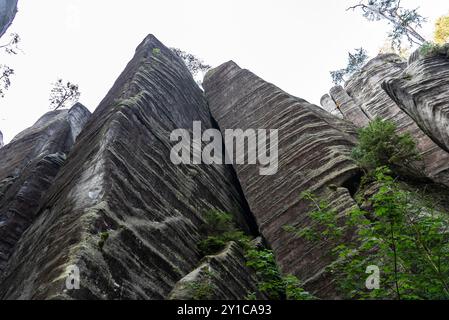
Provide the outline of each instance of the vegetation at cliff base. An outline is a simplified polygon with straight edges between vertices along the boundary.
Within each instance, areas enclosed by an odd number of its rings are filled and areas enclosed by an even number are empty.
[[[203,255],[211,255],[216,254],[224,249],[227,244],[232,241],[238,243],[245,253],[246,264],[255,271],[258,279],[258,290],[270,299],[277,300],[287,299],[292,300],[304,300],[313,299],[314,297],[304,290],[299,280],[293,275],[282,276],[275,261],[274,252],[265,248],[256,246],[250,237],[237,228],[232,215],[219,210],[211,210],[204,215],[205,224],[201,228],[201,233],[206,235],[205,239],[201,240],[198,246]],[[198,285],[201,292],[206,290],[204,283],[199,283]],[[253,293],[248,296],[248,299],[257,295]]]
[[[324,242],[331,245],[334,261],[327,269],[334,276],[342,294],[350,299],[449,299],[449,214],[424,190],[399,180],[395,170],[418,159],[415,142],[410,136],[397,134],[395,126],[390,122],[377,119],[360,131],[360,143],[354,150],[354,156],[366,170],[366,174],[355,198],[358,206],[348,210],[344,216],[337,216],[338,212],[328,204],[327,197],[320,197],[310,192],[304,192],[301,196],[302,200],[310,203],[310,210],[308,215],[312,222],[311,226],[304,228],[285,226],[284,230],[294,236],[310,242]],[[367,288],[368,270],[377,267],[380,271],[379,288]]]

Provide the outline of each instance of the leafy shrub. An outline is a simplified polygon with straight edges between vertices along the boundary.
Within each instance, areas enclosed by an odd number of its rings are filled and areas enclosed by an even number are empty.
[[[442,55],[440,56],[445,56],[448,54],[449,46],[448,44],[439,44],[428,42],[427,42],[420,47],[420,54],[425,57],[432,57]]]
[[[274,300],[286,299],[295,300],[306,300],[315,299],[309,293],[303,290],[299,281],[295,276],[291,275],[284,277],[281,276],[276,264],[273,252],[265,249],[264,250],[252,249],[247,252],[246,257],[248,266],[254,269],[259,280],[259,290],[267,295],[269,299]]]
[[[314,298],[302,289],[299,280],[292,276],[282,277],[277,267],[273,252],[269,250],[256,248],[252,243],[250,237],[236,227],[232,215],[226,213],[218,210],[214,210],[205,214],[204,218],[206,223],[202,228],[202,232],[208,236],[197,245],[203,255],[212,255],[224,249],[227,244],[232,241],[240,245],[245,252],[245,257],[247,262],[247,266],[255,270],[258,280],[258,289],[267,295],[270,299],[277,300],[288,298],[294,300],[302,300]],[[203,283],[196,283],[194,292],[201,293],[195,296],[203,296],[207,291],[207,286]],[[256,293],[252,293],[247,296],[247,299],[255,299]]]
[[[204,219],[205,217],[206,224],[201,228],[203,232],[207,237],[199,243],[199,249],[203,255],[212,255],[224,249],[227,243],[233,241],[239,244],[242,248],[247,249],[250,245],[251,238],[236,228],[232,215],[218,210],[214,210],[205,214]]]
[[[416,161],[421,159],[414,140],[411,135],[407,133],[403,134],[397,134],[395,124],[390,121],[384,121],[378,117],[365,128],[359,129],[359,140],[358,144],[352,153],[352,157],[358,162],[360,166],[368,172],[372,171],[379,167],[386,166],[391,169],[400,173],[412,167]]]
[[[206,271],[203,277],[199,280],[188,283],[188,287],[189,293],[192,299],[195,300],[208,300],[212,299],[214,291],[214,286],[212,282],[213,273],[209,271]]]
[[[435,204],[419,191],[407,190],[392,178],[390,170],[384,166],[375,170],[373,174],[379,190],[367,200],[374,205],[367,212],[356,208],[350,213],[343,227],[347,229],[356,227],[355,234],[352,240],[342,237],[334,239],[335,245],[333,251],[335,261],[329,269],[335,276],[342,291],[348,298],[401,299],[449,299],[449,276],[449,217],[435,208]],[[378,266],[381,271],[381,284],[378,290],[368,291],[364,285],[367,277],[366,268],[372,265]],[[319,216],[319,210],[315,210],[316,214],[313,218],[322,227],[321,221],[328,218]],[[294,230],[294,236],[302,236],[301,232]],[[325,228],[336,229],[332,224],[327,224]],[[329,230],[327,234],[339,234],[334,230]],[[318,234],[322,229],[314,229]]]

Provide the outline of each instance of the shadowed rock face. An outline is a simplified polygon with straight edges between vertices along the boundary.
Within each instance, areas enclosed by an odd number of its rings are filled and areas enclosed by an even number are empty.
[[[77,104],[69,110],[54,111],[46,114],[33,126],[16,136],[11,143],[0,149],[0,275],[16,244],[24,232],[34,220],[41,204],[46,191],[48,190],[65,159],[65,155],[70,151],[78,134],[87,121],[90,113],[83,105]]]
[[[330,193],[334,205],[345,210],[355,204],[349,193],[345,188],[332,192],[326,188],[331,184],[338,186],[349,186],[353,182],[357,184],[358,168],[349,155],[356,142],[354,126],[329,114],[324,110],[301,99],[289,95],[273,85],[264,81],[249,71],[240,68],[233,62],[228,62],[208,73],[203,84],[212,113],[222,131],[229,129],[279,129],[279,169],[276,175],[268,176],[261,176],[257,165],[235,165],[236,170],[246,197],[262,234],[274,251],[278,262],[283,272],[287,274],[294,274],[309,285],[307,288],[319,296],[336,297],[335,291],[328,287],[329,283],[322,278],[323,270],[329,263],[328,247],[305,242],[284,231],[283,226],[290,225],[304,228],[311,223],[308,219],[309,203],[300,200],[300,193],[309,190],[319,195]]]
[[[30,227],[19,243],[6,269],[6,276],[0,287],[0,297],[11,299],[17,298],[142,299],[165,299],[177,282],[197,267],[200,259],[197,244],[200,239],[198,228],[203,223],[202,214],[214,207],[233,214],[245,230],[247,209],[231,166],[213,166],[173,165],[170,159],[170,152],[174,143],[170,142],[170,133],[177,128],[192,129],[192,121],[201,121],[204,129],[213,127],[204,96],[182,61],[150,34],[138,48],[135,55],[87,124],[54,184],[36,222]],[[65,291],[67,266],[77,265],[81,273],[81,290]]]
[[[14,19],[17,12],[17,6],[18,0],[0,0],[0,38],[3,36],[11,24]]]
[[[1,149],[4,145],[3,139],[3,135],[1,131],[0,132],[0,147]]]
[[[444,150],[449,151],[449,58],[442,56],[436,56],[427,58],[416,58],[398,77],[387,80],[383,86],[386,91],[402,110],[410,116],[419,126],[426,133]]]
[[[431,140],[419,127],[410,116],[403,111],[398,106],[381,87],[382,83],[389,79],[401,77],[408,64],[395,54],[384,54],[377,57],[369,62],[347,82],[344,90],[340,87],[333,88],[330,94],[346,118],[358,126],[363,126],[377,117],[387,120],[393,121],[401,133],[406,132],[410,133],[415,139],[419,150],[423,158],[425,170],[425,174],[430,178],[437,182],[449,185],[449,154],[442,149]]]

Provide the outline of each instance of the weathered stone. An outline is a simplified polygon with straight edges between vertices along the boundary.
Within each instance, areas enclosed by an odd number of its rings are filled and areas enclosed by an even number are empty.
[[[330,95],[335,103],[337,107],[342,113],[345,119],[349,120],[358,127],[364,127],[369,124],[370,120],[366,114],[361,107],[355,103],[355,102],[341,86],[334,86],[330,91]]]
[[[425,175],[437,182],[449,185],[449,154],[432,141],[418,126],[411,117],[401,110],[397,104],[391,99],[381,86],[383,82],[389,79],[401,77],[404,71],[407,66],[407,62],[395,54],[382,54],[373,59],[369,62],[346,83],[345,90],[347,95],[342,92],[340,88],[334,88],[331,94],[342,112],[349,120],[360,126],[377,117],[394,122],[400,133],[409,132],[417,142],[417,146],[423,158]]]
[[[250,295],[254,294],[257,299],[266,299],[265,295],[260,292],[257,285],[257,278],[255,272],[246,266],[246,261],[242,250],[236,243],[231,242],[222,252],[216,255],[205,257],[196,269],[179,281],[169,296],[170,299],[177,300],[196,300],[200,299],[217,300],[244,300]]]
[[[209,71],[203,84],[212,113],[222,130],[231,129],[279,129],[279,171],[273,176],[260,176],[258,166],[245,164],[235,166],[242,187],[261,232],[273,250],[280,267],[284,273],[297,275],[301,280],[311,284],[306,288],[320,297],[336,297],[336,291],[328,288],[328,281],[311,281],[330,263],[329,246],[306,242],[285,231],[284,226],[291,225],[305,227],[311,224],[308,214],[310,204],[300,198],[300,193],[309,189],[318,195],[327,194],[329,185],[336,185],[338,194],[333,196],[333,204],[345,210],[355,204],[348,191],[342,193],[338,187],[343,186],[350,188],[357,185],[359,169],[350,157],[350,153],[356,142],[355,127],[346,121],[341,120],[318,107],[284,92],[275,86],[266,82],[247,70],[242,69],[231,61]]]
[[[3,139],[3,135],[1,131],[0,132],[0,147],[1,149],[4,145]]]
[[[17,6],[18,0],[0,0],[0,38],[4,35],[7,30],[12,23],[14,19],[17,12]]]
[[[213,127],[204,95],[181,60],[151,34],[138,47],[134,57],[91,117],[49,193],[48,200],[39,212],[39,217],[22,238],[9,262],[4,280],[0,285],[0,297],[11,299],[21,298],[44,299],[54,298],[73,299],[165,299],[178,281],[197,267],[201,258],[197,244],[201,238],[199,227],[204,223],[202,213],[215,208],[234,214],[243,229],[248,229],[246,222],[248,211],[231,166],[174,165],[170,159],[171,147],[170,135],[173,130],[181,128],[191,130],[193,121],[201,121],[204,129]],[[77,265],[81,273],[80,290],[66,290],[67,267]]]
[[[387,80],[382,86],[390,96],[404,112],[410,116],[428,136],[443,149],[449,152],[449,59],[444,56],[437,55],[426,58],[416,58],[398,77]]]
[[[335,103],[334,101],[329,94],[325,94],[321,99],[320,101],[320,105],[321,105],[323,109],[336,116],[340,118],[343,118],[343,116],[338,107]]]
[[[78,104],[69,110],[54,111],[46,114],[33,126],[21,133],[9,144],[0,149],[0,275],[16,244],[24,232],[34,220],[46,191],[50,188],[56,175],[64,162],[65,156],[70,150],[74,143],[77,135],[91,114],[82,104]]]

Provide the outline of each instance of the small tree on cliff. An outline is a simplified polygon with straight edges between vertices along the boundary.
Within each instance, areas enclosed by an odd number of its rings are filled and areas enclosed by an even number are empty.
[[[14,73],[13,69],[6,65],[0,65],[0,96],[2,99],[5,95],[6,90],[8,90],[11,84],[11,77]],[[18,34],[12,33],[10,39],[7,43],[0,44],[0,50],[2,50],[8,54],[16,55],[18,51],[18,43],[20,42],[20,38]]]
[[[368,59],[368,55],[366,51],[362,48],[357,49],[354,53],[348,53],[348,64],[346,68],[330,72],[332,80],[334,84],[338,85],[346,80],[345,77],[350,76],[361,69]]]
[[[70,82],[65,82],[61,79],[58,79],[53,85],[50,96],[50,107],[55,110],[65,107],[67,107],[71,104],[77,103],[81,94],[79,90],[79,86]]]
[[[180,49],[176,48],[171,48],[171,49],[177,56],[181,58],[191,73],[193,77],[197,80],[198,83],[201,87],[201,80],[197,78],[201,74],[205,74],[208,70],[212,68],[210,65],[204,63],[203,60],[195,56]]]
[[[401,0],[363,0],[358,4],[347,9],[350,10],[361,10],[364,17],[370,21],[376,21],[385,20],[393,27],[389,34],[392,44],[395,48],[400,49],[404,38],[406,38],[410,45],[421,45],[427,42],[425,38],[418,33],[417,29],[421,28],[426,19],[418,13],[418,9],[408,9],[401,6]]]

